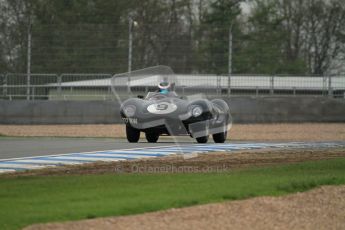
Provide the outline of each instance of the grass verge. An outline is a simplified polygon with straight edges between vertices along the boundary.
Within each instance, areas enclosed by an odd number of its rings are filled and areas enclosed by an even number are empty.
[[[35,223],[40,223],[73,220],[109,216],[126,215],[179,207],[229,200],[234,200],[266,195],[277,196],[299,191],[304,191],[322,185],[330,185],[345,184],[345,157],[339,159],[300,163],[276,167],[257,168],[221,173],[161,174],[85,175],[81,176],[73,175],[40,177],[42,176],[22,177],[12,178],[0,177],[0,229],[17,229]]]

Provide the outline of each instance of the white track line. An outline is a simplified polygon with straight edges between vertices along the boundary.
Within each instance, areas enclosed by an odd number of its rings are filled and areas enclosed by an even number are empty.
[[[126,159],[114,158],[106,158],[108,157],[101,158],[90,156],[81,157],[73,156],[64,156],[63,160],[64,159],[77,160],[94,161],[94,162],[99,161],[115,161],[124,160]],[[55,159],[59,160],[59,157],[55,157]],[[85,163],[87,163],[86,161]]]
[[[2,164],[0,165],[0,169],[3,168],[15,168],[32,169],[37,169],[44,168],[50,166],[55,166],[53,165],[46,165],[42,166],[44,165],[30,164],[21,164],[9,163],[5,163],[7,164]]]
[[[119,157],[118,159],[122,158],[120,157],[124,157],[141,158],[151,158],[156,156],[150,156],[142,154],[137,154],[139,155],[133,154],[127,154],[129,155],[123,154],[119,154],[115,153],[111,154],[98,153],[96,154],[85,154],[85,156],[90,156],[90,157],[94,156],[107,157],[117,159],[114,157]]]
[[[14,169],[0,169],[0,173],[14,172],[17,170]]]
[[[83,164],[83,162],[71,161],[65,161],[51,160],[31,159],[24,159],[20,160],[16,160],[16,162],[31,163],[46,165],[46,164],[59,165],[72,165]],[[0,167],[1,169],[1,165],[0,163]]]

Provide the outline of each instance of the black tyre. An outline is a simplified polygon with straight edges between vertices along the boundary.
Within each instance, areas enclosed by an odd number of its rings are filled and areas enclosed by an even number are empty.
[[[133,143],[139,142],[138,141],[140,137],[140,130],[134,128],[128,125],[126,125],[126,134],[128,142]]]
[[[212,137],[213,135],[213,139],[215,143],[224,143],[226,139],[227,135],[227,131],[225,131],[225,132],[213,134]]]
[[[197,142],[200,143],[207,143],[208,141],[209,136],[204,136],[196,138]]]
[[[159,134],[152,132],[146,132],[145,135],[148,142],[152,143],[156,143],[159,138]]]

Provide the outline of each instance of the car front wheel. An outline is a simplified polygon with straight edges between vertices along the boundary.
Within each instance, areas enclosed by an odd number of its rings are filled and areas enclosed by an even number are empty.
[[[126,125],[126,134],[128,142],[133,143],[135,143],[139,141],[140,135],[140,130],[134,128],[128,125]]]
[[[209,136],[203,136],[201,137],[197,137],[196,139],[198,143],[207,143],[208,141]]]
[[[159,134],[151,132],[146,132],[145,135],[148,142],[152,143],[156,143],[159,138]]]
[[[224,132],[213,134],[213,139],[215,143],[224,143],[227,137],[227,131]]]

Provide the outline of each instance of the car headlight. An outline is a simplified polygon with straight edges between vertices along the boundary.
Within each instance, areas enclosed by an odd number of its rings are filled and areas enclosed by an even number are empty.
[[[136,109],[136,107],[131,105],[124,107],[123,111],[124,113],[127,117],[131,117],[134,116]]]
[[[197,106],[193,108],[192,111],[192,115],[195,117],[197,117],[201,115],[203,111],[201,107],[199,106]]]

